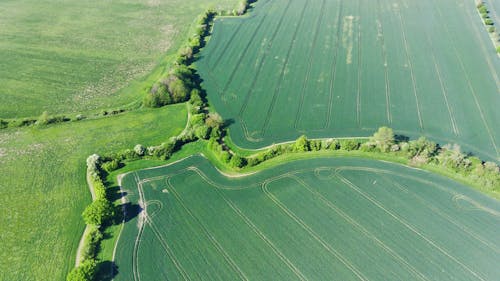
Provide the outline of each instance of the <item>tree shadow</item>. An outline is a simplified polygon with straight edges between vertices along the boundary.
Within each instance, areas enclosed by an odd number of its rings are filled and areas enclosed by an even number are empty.
[[[114,186],[107,188],[107,198],[112,202],[113,202],[124,197],[128,194],[126,191],[122,191],[119,186]]]
[[[97,265],[96,278],[95,280],[107,281],[111,281],[119,272],[118,267],[115,262],[111,261],[102,261]]]
[[[128,202],[121,205],[120,206],[124,212],[121,217],[121,221],[123,221],[126,223],[135,218],[140,214],[143,210],[140,205],[131,203],[132,202]]]
[[[400,135],[395,135],[395,140],[398,142],[408,142],[410,138],[408,136]]]

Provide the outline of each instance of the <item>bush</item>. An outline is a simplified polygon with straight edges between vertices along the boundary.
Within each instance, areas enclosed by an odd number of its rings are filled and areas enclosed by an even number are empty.
[[[349,151],[357,150],[359,148],[360,144],[357,140],[348,139],[344,139],[340,141],[340,149],[344,150]]]
[[[97,227],[93,226],[91,226],[89,231],[84,239],[84,244],[82,250],[82,257],[84,260],[96,258],[101,240],[103,239],[103,235]]]
[[[488,26],[488,32],[490,33],[494,33],[496,29],[494,26],[490,26],[489,28]]]
[[[81,265],[73,269],[68,275],[66,280],[69,281],[90,281],[94,280],[96,274],[97,262],[93,259],[88,259],[81,263]]]
[[[114,206],[108,200],[104,199],[100,199],[93,201],[90,205],[86,207],[82,215],[84,220],[87,225],[94,225],[99,226],[109,222],[114,217],[115,213]]]
[[[493,25],[494,23],[492,22],[494,21],[489,18],[486,18],[484,21],[485,24],[488,25]]]
[[[210,136],[211,128],[206,125],[204,125],[197,127],[195,130],[195,134],[197,138],[202,139],[208,139]]]
[[[221,151],[220,153],[220,157],[221,161],[225,163],[229,163],[231,159],[231,154],[227,151]]]
[[[499,45],[496,49],[497,53],[500,53],[500,47]]]
[[[237,168],[241,168],[246,165],[246,160],[243,158],[237,155],[233,155],[230,161],[230,165],[233,167]]]
[[[487,14],[488,12],[487,7],[483,4],[482,4],[478,7],[478,11],[482,14]]]
[[[145,152],[146,154],[146,149],[143,145],[139,144],[138,144],[134,146],[134,152],[139,156],[144,156]]]
[[[107,172],[111,172],[120,168],[120,161],[116,159],[113,159],[113,160],[106,162],[101,165],[102,170],[103,169]]]
[[[8,127],[9,124],[10,123],[2,119],[0,119],[0,129],[4,129]]]
[[[302,135],[295,141],[294,145],[293,150],[297,152],[303,152],[310,151],[310,146],[306,136],[304,135]]]

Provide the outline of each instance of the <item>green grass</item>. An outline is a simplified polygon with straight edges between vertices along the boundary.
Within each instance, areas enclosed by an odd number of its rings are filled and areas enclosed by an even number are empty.
[[[472,152],[486,159],[500,160],[500,131],[497,125],[500,114],[496,109],[500,103],[500,62],[491,47],[474,5],[450,0],[438,1],[327,1],[311,1],[261,0],[249,17],[216,19],[213,34],[197,64],[211,103],[223,117],[234,121],[230,128],[232,141],[240,147],[257,148],[280,142],[292,140],[305,133],[309,138],[368,136],[380,126],[390,126],[397,133],[413,138],[424,135],[441,144],[459,143],[463,150]]]
[[[77,246],[83,231],[84,224],[80,214],[91,199],[85,179],[85,158],[92,153],[105,154],[132,147],[138,143],[145,145],[156,145],[181,132],[186,124],[187,112],[185,103],[156,110],[140,110],[106,118],[68,123],[44,128],[29,128],[14,130],[1,130],[0,135],[0,182],[2,214],[0,218],[1,231],[0,256],[0,280],[64,280],[67,273],[74,265]]]
[[[118,107],[133,103],[142,99],[141,93],[152,84],[171,63],[172,56],[190,35],[189,33],[196,17],[209,7],[220,9],[233,8],[238,0],[187,1],[183,0],[105,1],[43,1],[29,0],[27,1],[0,1],[1,20],[0,41],[0,118],[10,118],[32,116],[39,116],[44,110],[52,114],[88,111]]]
[[[247,177],[229,178],[222,175],[205,159],[198,155],[170,166],[133,172],[123,178],[123,187],[134,205],[141,201],[152,223],[140,224],[137,215],[126,224],[118,245],[116,260],[119,273],[114,280],[132,280],[139,275],[141,279],[192,279],[233,280],[246,277],[250,279],[295,280],[299,279],[324,280],[334,276],[342,280],[353,280],[360,276],[370,280],[397,280],[436,279],[445,280],[494,279],[500,272],[495,262],[498,258],[499,226],[496,222],[500,213],[498,202],[460,184],[424,171],[378,161],[348,158],[302,160],[280,165]],[[143,183],[138,191],[138,180]]]

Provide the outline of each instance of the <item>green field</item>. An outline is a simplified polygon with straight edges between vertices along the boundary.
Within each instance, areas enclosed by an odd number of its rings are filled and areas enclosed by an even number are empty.
[[[494,280],[500,275],[497,262],[500,257],[500,223],[500,206],[498,202],[466,187],[441,177],[419,170],[377,161],[343,158],[330,159],[324,158],[289,163],[245,177],[229,178],[222,175],[202,156],[194,156],[173,165],[129,173],[122,179],[122,186],[133,206],[139,204],[145,209],[140,214],[129,212],[131,219],[125,226],[118,243],[115,261],[118,267],[117,280],[331,280]]]
[[[302,134],[312,137],[366,136],[382,125],[392,127],[397,133],[411,137],[424,135],[442,144],[457,143],[464,149],[487,159],[499,160],[500,132],[498,128],[500,96],[500,63],[475,7],[474,2],[466,0],[420,1],[397,0],[351,1],[315,1],[261,0],[249,17],[233,19],[224,18],[216,20],[212,36],[197,65],[210,101],[224,118],[235,121],[230,128],[232,138],[238,146],[254,148],[293,139]]]
[[[36,128],[0,131],[0,182],[2,214],[0,218],[0,280],[65,280],[66,273],[74,266],[77,246],[85,227],[80,214],[91,199],[85,177],[86,172],[85,159],[92,153],[106,154],[133,147],[137,142],[146,145],[156,145],[181,132],[186,123],[186,104],[181,104],[158,110],[141,110],[112,117],[61,124],[45,128]]]
[[[207,1],[193,0],[149,0],[133,1],[129,0],[111,1],[59,1],[45,0],[11,1],[0,1],[0,77],[0,118],[9,118],[31,116],[38,116],[44,111],[54,114],[87,111],[120,106],[141,100],[142,91],[153,84],[170,60],[169,56],[175,53],[187,37],[196,17],[209,7],[224,9],[236,6],[237,0],[211,0]]]

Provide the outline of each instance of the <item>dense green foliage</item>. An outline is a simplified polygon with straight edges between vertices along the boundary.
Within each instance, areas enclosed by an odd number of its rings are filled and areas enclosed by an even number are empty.
[[[68,281],[93,281],[96,274],[96,265],[97,265],[96,261],[92,259],[88,259],[79,266],[73,269],[68,275],[66,279]]]

